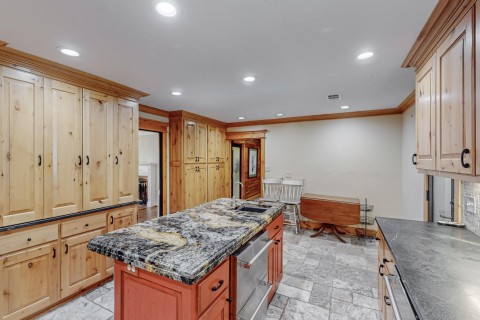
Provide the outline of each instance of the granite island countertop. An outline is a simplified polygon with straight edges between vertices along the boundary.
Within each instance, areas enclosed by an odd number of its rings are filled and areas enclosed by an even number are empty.
[[[267,203],[273,206],[263,213],[255,213],[232,210],[232,199],[220,199],[186,210],[140,223],[93,238],[88,244],[88,249],[144,270],[187,284],[194,284],[274,220],[281,212],[284,206],[280,203]],[[256,204],[256,202],[237,200],[237,205],[246,204]]]
[[[418,316],[422,320],[461,320],[480,319],[480,237],[465,229],[445,226],[441,226],[435,223],[376,217],[377,222],[394,257],[397,269],[403,284]]]

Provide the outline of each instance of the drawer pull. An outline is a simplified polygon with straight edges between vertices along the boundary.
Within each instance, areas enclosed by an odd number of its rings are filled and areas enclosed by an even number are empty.
[[[116,159],[115,164],[118,165],[119,161],[119,160],[118,156],[115,156],[115,161]]]
[[[389,297],[385,295],[384,298],[385,303],[387,306],[391,306],[391,302]]]
[[[89,227],[89,224],[87,223],[86,222],[85,227]]]
[[[213,287],[212,287],[211,291],[216,291],[220,289],[224,283],[224,280],[220,280],[218,285]]]
[[[113,216],[110,216],[110,224],[113,224],[114,221]]]
[[[68,254],[69,248],[68,244],[65,244],[65,249],[66,247],[65,254]]]
[[[384,276],[384,272],[383,274],[382,270],[384,267],[384,265],[382,264],[380,264],[378,269],[379,275],[383,277]]]
[[[412,156],[412,161],[413,165],[417,165],[417,155],[415,152]]]
[[[277,225],[277,226],[274,227],[274,230],[277,230],[281,227]]]
[[[32,239],[33,238],[29,237],[27,239],[28,242],[32,241]]]
[[[33,263],[31,262],[28,263],[28,268],[31,268],[33,265]]]
[[[470,168],[470,164],[466,163],[465,164],[465,160],[464,158],[466,154],[470,154],[470,150],[468,149],[464,149],[461,154],[461,164],[463,168]]]

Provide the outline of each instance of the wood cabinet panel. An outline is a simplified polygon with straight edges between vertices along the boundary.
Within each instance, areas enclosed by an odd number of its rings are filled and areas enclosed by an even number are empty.
[[[417,152],[416,161],[416,167],[419,169],[434,170],[436,167],[435,159],[436,160],[436,101],[435,93],[436,88],[435,83],[436,78],[435,74],[436,56],[434,55],[421,70],[417,72],[416,79],[416,133],[417,141],[416,148]]]
[[[437,169],[444,172],[470,174],[474,173],[474,154],[473,150],[474,132],[474,107],[473,98],[474,94],[472,73],[473,61],[473,49],[472,12],[470,12],[464,18],[447,37],[437,50],[436,77],[438,113],[437,122],[439,133],[437,137]],[[463,157],[465,165],[461,165]]]
[[[61,267],[61,298],[64,298],[77,292],[99,281],[103,278],[105,270],[105,256],[93,252],[87,249],[87,244],[92,238],[105,233],[105,228],[93,231],[62,240]]]
[[[225,163],[218,163],[216,164],[208,164],[208,197],[207,201],[212,201],[226,196],[225,183]]]
[[[82,161],[83,157],[82,144],[82,108],[81,99],[82,93],[81,88],[54,80],[45,79],[45,115],[44,119],[45,129],[45,166],[44,170],[45,184],[44,209],[46,217],[63,215],[82,211]]]
[[[230,267],[228,258],[225,262],[220,265],[217,269],[198,284],[198,313],[201,314],[216,300],[222,295],[227,294],[228,299],[228,292],[223,291],[229,287],[229,273]],[[222,299],[225,301],[227,299]]]
[[[0,225],[11,225],[43,218],[43,118],[44,114],[43,87],[43,78],[21,71],[4,67],[0,67],[0,146],[1,150],[0,163]]]
[[[225,129],[213,126],[208,126],[208,163],[217,163],[225,161],[225,146],[226,136]]]
[[[184,157],[183,159],[185,164],[190,164],[197,163],[197,149],[196,151],[197,145],[197,123],[193,121],[189,120],[184,120],[183,138],[184,152]]]
[[[59,255],[55,243],[51,243],[22,251],[0,258],[0,292],[2,292],[2,297],[0,301],[0,319],[7,320],[22,319],[51,305],[59,299],[58,288],[58,271],[59,273],[58,260]]]
[[[58,240],[58,225],[49,225],[51,226],[40,227],[29,230],[17,232],[0,237],[0,255],[7,254],[16,251],[30,248],[49,242]]]
[[[114,204],[126,203],[134,201],[138,199],[138,188],[137,184],[138,178],[138,104],[134,102],[122,99],[116,99],[114,110],[114,164],[114,179],[113,184],[114,200]]]
[[[269,294],[268,299],[269,303],[272,300],[275,293],[283,276],[283,214],[278,217],[271,223],[267,227],[267,233],[269,238],[275,242],[270,246],[268,253],[268,282],[272,284],[273,287]]]
[[[195,206],[197,202],[197,189],[196,185],[198,165],[184,165],[184,186],[185,184],[184,193],[184,208],[190,208]]]
[[[229,318],[229,304],[228,300],[229,298],[229,294],[228,290],[224,290],[222,294],[199,319],[202,320],[228,320]]]
[[[208,178],[207,165],[205,164],[201,164],[199,165],[198,166],[198,171],[195,182],[195,185],[197,189],[196,192],[196,205],[199,205],[207,202],[207,197],[208,189],[207,191],[208,182]]]
[[[199,163],[207,163],[207,153],[208,155],[207,146],[207,138],[208,134],[207,129],[207,125],[202,123],[197,123],[196,145],[197,154]]]
[[[113,204],[113,182],[112,178],[113,174],[112,162],[113,132],[113,98],[103,94],[83,89],[83,135],[84,133],[83,146],[84,157],[83,166],[83,190],[84,210],[94,209],[108,206]]]
[[[113,210],[108,213],[107,218],[107,232],[109,232],[120,229],[128,227],[137,223],[138,219],[138,210],[136,205],[133,207],[129,207]],[[106,257],[106,271],[107,275],[112,275],[114,271],[114,259]]]
[[[106,213],[98,213],[88,217],[76,219],[68,221],[61,223],[61,237],[63,238],[87,232],[106,227]]]

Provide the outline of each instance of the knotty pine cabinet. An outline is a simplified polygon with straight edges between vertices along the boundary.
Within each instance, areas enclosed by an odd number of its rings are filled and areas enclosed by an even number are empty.
[[[43,217],[44,153],[43,121],[44,115],[44,105],[43,94],[44,78],[11,68],[0,67],[1,86],[0,91],[0,146],[1,150],[0,163],[0,225],[11,225],[35,220]]]
[[[225,129],[220,122],[183,111],[171,112],[170,123],[170,211],[174,212],[189,208],[222,197],[230,196],[230,182],[226,172],[230,172],[229,154],[230,150],[230,143],[226,139]]]

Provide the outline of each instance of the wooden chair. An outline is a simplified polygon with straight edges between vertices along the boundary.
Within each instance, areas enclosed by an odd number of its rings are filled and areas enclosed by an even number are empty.
[[[288,206],[293,207],[293,212],[284,212],[288,214],[293,214],[294,218],[294,221],[292,221],[285,219],[284,225],[295,225],[295,233],[298,233],[299,225],[300,220],[299,219],[300,203],[304,185],[304,180],[296,180],[282,179],[282,188],[280,197],[280,201]]]
[[[277,202],[281,199],[280,198],[282,187],[282,179],[275,179],[269,178],[271,179],[262,179],[262,184],[263,196],[260,201],[264,201]]]

